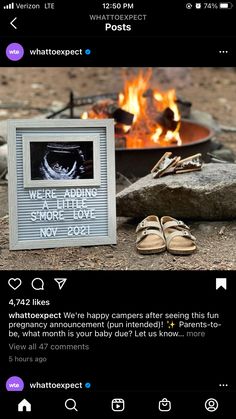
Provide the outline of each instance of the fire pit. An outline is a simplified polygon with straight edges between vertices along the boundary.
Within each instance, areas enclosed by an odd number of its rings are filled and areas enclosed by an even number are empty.
[[[196,153],[200,152],[204,155],[211,150],[211,139],[213,136],[213,131],[209,128],[194,122],[187,120],[182,120],[181,123],[180,134],[182,141],[181,146],[175,145],[163,147],[136,148],[116,148],[116,171],[130,178],[135,177],[142,177],[149,173],[151,169],[154,165],[166,151],[171,151],[175,155],[179,155],[183,158]]]
[[[116,94],[110,94],[85,98],[75,98],[71,95],[69,105],[62,110],[70,109],[70,117],[74,117],[74,107],[88,105],[87,110],[80,114],[81,119],[94,119],[113,118],[115,122],[116,162],[116,171],[128,177],[138,177],[146,175],[161,156],[167,151],[171,151],[183,157],[200,152],[204,155],[207,151],[211,150],[211,139],[214,132],[209,128],[198,123],[186,119],[190,114],[191,103],[178,99],[174,88],[164,91],[153,87],[150,80],[152,74],[150,69],[145,72],[140,71],[138,75],[125,80],[123,92]],[[50,116],[55,116],[57,113]]]

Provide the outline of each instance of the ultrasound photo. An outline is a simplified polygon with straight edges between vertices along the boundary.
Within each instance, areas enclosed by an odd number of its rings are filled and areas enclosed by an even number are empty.
[[[93,148],[93,141],[63,142],[30,142],[30,154],[31,176],[31,180],[52,180],[61,181],[77,179],[93,179],[94,175]]]

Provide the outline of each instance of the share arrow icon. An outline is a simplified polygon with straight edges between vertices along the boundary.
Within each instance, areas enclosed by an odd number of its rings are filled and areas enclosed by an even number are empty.
[[[67,278],[54,278],[54,281],[57,282],[59,289],[60,290],[62,289],[65,284],[67,280]]]

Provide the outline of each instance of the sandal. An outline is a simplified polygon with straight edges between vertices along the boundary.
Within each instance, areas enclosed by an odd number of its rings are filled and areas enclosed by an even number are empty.
[[[172,254],[181,255],[185,255],[193,253],[196,249],[196,243],[195,245],[196,238],[191,234],[188,226],[182,221],[180,221],[168,216],[161,217],[161,224],[166,241],[167,250]]]
[[[144,254],[151,254],[160,253],[166,250],[166,245],[165,240],[160,223],[158,217],[154,215],[150,215],[143,220],[139,223],[136,229],[137,236],[136,243],[136,248],[139,253]]]

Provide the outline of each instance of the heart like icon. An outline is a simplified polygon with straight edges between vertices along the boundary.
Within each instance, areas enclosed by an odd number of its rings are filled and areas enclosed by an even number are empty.
[[[22,284],[22,280],[19,278],[11,278],[8,280],[8,284],[13,290],[17,290]]]

